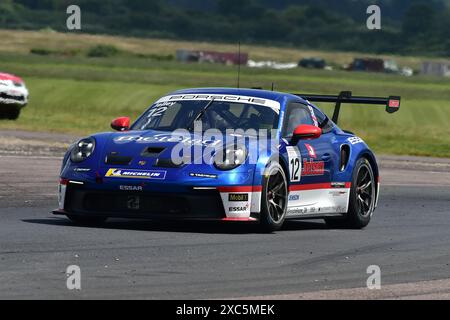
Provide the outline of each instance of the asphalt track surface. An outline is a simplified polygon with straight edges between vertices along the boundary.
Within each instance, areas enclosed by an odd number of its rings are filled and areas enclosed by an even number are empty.
[[[259,233],[256,228],[238,224],[185,223],[157,223],[150,221],[111,220],[101,227],[82,227],[74,225],[64,218],[51,215],[50,211],[57,206],[56,192],[60,157],[34,157],[27,155],[13,155],[9,153],[0,157],[0,299],[208,299],[231,298],[274,299],[364,299],[419,298],[450,299],[450,187],[450,160],[382,157],[382,189],[379,206],[370,225],[365,230],[350,230],[330,229],[321,221],[290,221],[281,231],[271,234]],[[77,264],[81,269],[81,290],[69,291],[66,286],[66,267]],[[371,264],[381,267],[381,290],[366,289],[367,269]]]

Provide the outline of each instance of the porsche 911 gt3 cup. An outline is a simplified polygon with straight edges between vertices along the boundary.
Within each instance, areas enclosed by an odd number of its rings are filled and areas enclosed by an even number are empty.
[[[110,217],[154,219],[241,221],[258,223],[267,231],[279,230],[286,219],[324,219],[329,225],[362,228],[368,224],[376,207],[379,193],[379,172],[375,156],[363,140],[352,133],[339,128],[337,124],[341,103],[383,105],[390,114],[400,108],[400,97],[377,98],[352,96],[351,92],[342,92],[339,96],[292,94],[252,89],[207,88],[182,90],[164,96],[153,104],[131,125],[128,117],[114,119],[111,125],[117,132],[100,133],[82,139],[70,147],[63,160],[59,188],[59,208],[53,213],[67,216],[76,223],[100,223]],[[311,102],[330,102],[337,104],[331,120]]]
[[[0,116],[5,117],[9,119],[17,119],[20,113],[21,108],[25,107],[28,102],[28,96],[29,94],[24,82],[22,79],[16,76],[4,73],[0,73]]]

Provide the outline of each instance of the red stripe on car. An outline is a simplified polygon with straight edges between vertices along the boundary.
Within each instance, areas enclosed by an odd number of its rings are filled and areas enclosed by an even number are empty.
[[[223,218],[222,221],[257,221],[257,219],[250,217],[246,218],[232,217],[226,217],[228,218]]]
[[[0,80],[10,80],[16,82],[23,83],[23,80],[21,78],[14,75],[4,73],[0,73]]]
[[[331,189],[335,189],[332,185],[331,183],[320,183],[316,184],[308,184],[292,185],[289,187],[289,191],[309,190]],[[345,184],[345,188],[349,188],[351,187],[351,183],[350,182],[346,182]]]

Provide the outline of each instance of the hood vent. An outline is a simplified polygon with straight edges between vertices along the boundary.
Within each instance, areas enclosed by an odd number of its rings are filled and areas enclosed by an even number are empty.
[[[105,159],[105,163],[109,165],[129,165],[131,162],[133,158],[131,157],[123,156],[119,156],[118,154],[110,153],[112,154],[108,154]]]
[[[141,156],[146,157],[155,157],[160,156],[158,155],[166,149],[163,147],[146,147],[141,154]]]

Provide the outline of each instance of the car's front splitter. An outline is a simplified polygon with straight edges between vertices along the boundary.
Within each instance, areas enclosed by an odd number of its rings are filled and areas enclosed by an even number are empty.
[[[139,186],[125,190],[119,190],[113,186],[109,189],[104,186],[100,188],[93,188],[88,184],[82,182],[65,179],[61,179],[59,190],[59,210],[55,211],[56,214],[98,215],[115,217],[136,218],[220,220],[227,221],[257,221],[259,216],[261,199],[261,186],[240,186],[200,187],[193,186],[172,192],[164,191],[145,191]]]

